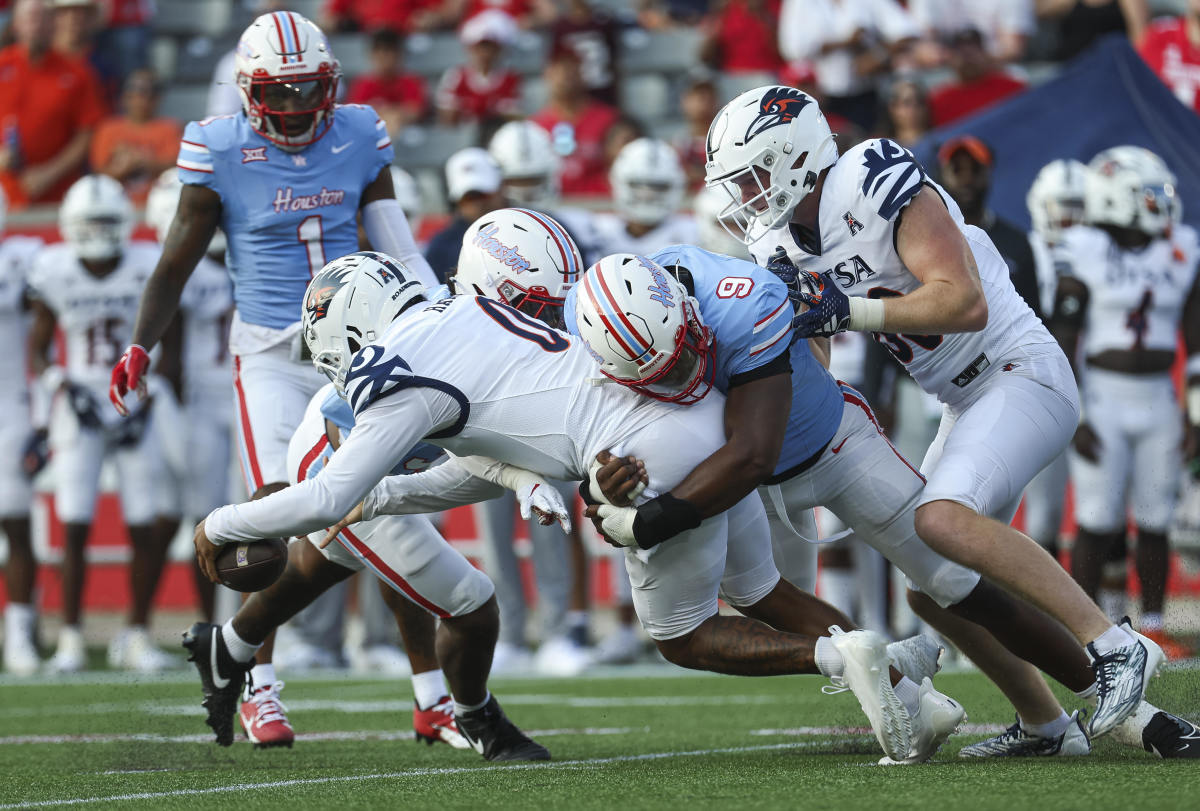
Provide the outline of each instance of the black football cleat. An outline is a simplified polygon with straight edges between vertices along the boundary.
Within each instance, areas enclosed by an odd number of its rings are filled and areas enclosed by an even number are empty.
[[[222,746],[230,746],[233,741],[233,721],[238,709],[248,673],[254,664],[254,659],[244,663],[235,661],[224,644],[220,626],[211,623],[197,622],[184,634],[183,645],[190,653],[188,660],[195,663],[200,676],[204,698],[202,704],[207,711],[206,723],[211,727],[216,735],[216,742]]]
[[[543,761],[552,759],[547,749],[527,736],[508,719],[497,700],[492,696],[482,708],[460,715],[456,714],[455,719],[459,732],[473,748],[489,761]]]
[[[1144,748],[1164,759],[1200,759],[1200,729],[1190,722],[1164,711],[1158,711],[1143,730],[1142,737]]]

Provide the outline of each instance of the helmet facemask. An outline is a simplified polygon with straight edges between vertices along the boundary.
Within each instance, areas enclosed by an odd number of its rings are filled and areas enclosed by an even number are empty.
[[[764,234],[780,226],[788,220],[802,199],[815,189],[818,178],[817,172],[808,167],[812,155],[822,153],[828,144],[834,143],[830,135],[814,152],[801,153],[790,166],[776,156],[772,150],[764,150],[746,167],[729,175],[708,181],[708,186],[721,188],[731,197],[731,203],[718,214],[718,220],[729,234],[743,244],[750,245]]]
[[[239,86],[247,100],[247,115],[252,128],[281,148],[289,151],[298,150],[319,140],[328,130],[332,123],[333,107],[340,76],[336,71],[327,68],[316,73],[284,77],[239,75]]]
[[[622,379],[601,369],[606,376],[652,399],[684,405],[691,405],[703,399],[712,388],[715,368],[714,360],[715,344],[713,333],[701,320],[697,302],[690,297],[682,302],[685,321],[677,328],[674,352],[664,359],[661,355],[650,360],[643,368],[657,367],[651,374],[633,379]]]

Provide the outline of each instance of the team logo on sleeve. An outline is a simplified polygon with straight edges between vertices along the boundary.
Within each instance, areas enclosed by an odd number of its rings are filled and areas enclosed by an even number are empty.
[[[261,147],[241,148],[243,164],[259,161],[267,162],[266,146]]]
[[[758,115],[751,121],[743,140],[747,142],[755,136],[768,129],[778,125],[790,123],[813,99],[797,89],[783,87],[772,87],[760,98]]]

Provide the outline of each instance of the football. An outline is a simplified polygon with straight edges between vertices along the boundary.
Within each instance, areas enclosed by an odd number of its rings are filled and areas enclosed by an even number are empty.
[[[222,584],[238,592],[256,592],[266,588],[276,581],[286,567],[287,557],[287,543],[283,539],[275,538],[251,543],[233,543],[225,545],[217,555],[216,566]]]

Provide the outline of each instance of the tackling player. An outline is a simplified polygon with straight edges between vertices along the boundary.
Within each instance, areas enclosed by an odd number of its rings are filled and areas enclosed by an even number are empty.
[[[334,104],[341,69],[320,29],[298,13],[282,11],[259,16],[244,32],[236,48],[235,75],[243,111],[187,124],[177,163],[184,190],[160,260],[142,298],[132,342],[113,369],[110,397],[118,411],[126,413],[125,394],[140,389],[150,349],[161,339],[177,308],[184,285],[220,225],[228,238],[228,268],[234,281],[235,311],[228,345],[234,357],[238,439],[247,487],[255,498],[287,485],[286,446],[310,399],[324,381],[306,362],[298,319],[306,284],[328,259],[357,249],[356,218],[360,216],[372,246],[400,258],[423,277],[429,269],[420,256],[393,190],[389,169],[394,153],[382,120],[367,106]],[[243,707],[243,725],[253,726],[260,742],[288,745],[294,736],[278,698],[268,643],[251,677],[258,688]]]
[[[726,190],[732,199],[721,220],[750,247],[756,261],[800,283],[797,298],[810,308],[795,318],[798,337],[829,335],[846,329],[874,332],[925,390],[938,396],[945,406],[941,428],[922,465],[928,479],[916,511],[916,531],[932,549],[998,582],[1061,621],[1088,650],[1096,677],[1097,706],[1088,723],[1092,736],[1105,733],[1133,713],[1163,656],[1160,647],[1125,624],[1115,626],[1042,548],[1008,524],[1027,482],[1065,447],[1078,421],[1078,402],[1069,364],[1053,339],[1013,289],[1004,263],[982,230],[966,225],[951,198],[929,179],[908,151],[888,139],[869,139],[839,157],[832,133],[813,98],[790,87],[768,86],[745,92],[723,108],[709,129],[706,183]]]

